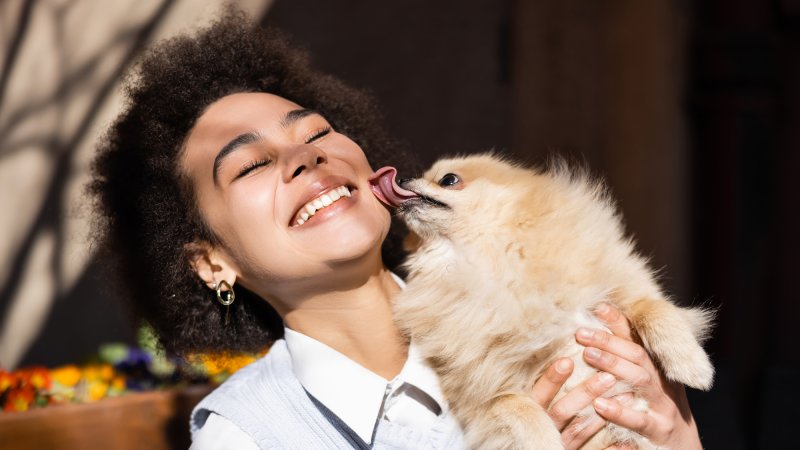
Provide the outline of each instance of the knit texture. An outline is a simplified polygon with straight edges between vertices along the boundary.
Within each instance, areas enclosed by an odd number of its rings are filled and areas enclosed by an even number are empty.
[[[354,448],[313,403],[292,371],[291,359],[285,341],[279,339],[265,357],[240,370],[200,402],[193,411],[190,424],[193,435],[201,428],[211,413],[216,413],[237,425],[254,440],[261,449],[294,449],[301,450]],[[376,431],[372,448],[377,450],[400,449],[460,449],[465,448],[461,429],[450,414],[444,412],[429,430],[419,430],[381,420]]]

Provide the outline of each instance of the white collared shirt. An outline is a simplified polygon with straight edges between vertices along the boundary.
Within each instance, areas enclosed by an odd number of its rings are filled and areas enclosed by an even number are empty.
[[[407,360],[398,376],[389,381],[365,368],[327,345],[296,331],[285,328],[285,338],[292,361],[293,371],[305,389],[337,416],[367,443],[371,444],[374,430],[380,416],[394,422],[414,428],[431,427],[437,416],[431,409],[397,391],[405,383],[409,383],[433,398],[444,413],[446,406],[435,372],[423,362],[415,346],[410,345]],[[252,438],[228,419],[212,413],[195,436],[190,450],[230,449],[255,450],[259,448]]]
[[[293,371],[305,389],[336,415],[367,443],[371,443],[375,426],[380,416],[394,422],[413,427],[431,426],[438,414],[428,407],[398,390],[404,383],[411,384],[422,391],[433,400],[442,411],[446,407],[435,372],[423,362],[414,344],[409,347],[407,360],[399,374],[393,380],[387,380],[365,368],[327,345],[296,331],[286,328],[285,338],[292,361]]]

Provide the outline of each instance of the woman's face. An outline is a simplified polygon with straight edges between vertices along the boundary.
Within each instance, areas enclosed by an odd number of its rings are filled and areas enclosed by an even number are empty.
[[[388,231],[390,223],[390,214],[371,193],[367,179],[372,170],[361,148],[347,137],[336,132],[324,117],[283,98],[268,93],[240,93],[224,97],[209,106],[199,118],[186,141],[181,166],[193,184],[201,214],[222,243],[216,254],[235,270],[239,283],[260,294],[276,296],[297,295],[296,289],[310,289],[351,269],[372,270],[380,266],[380,246]]]

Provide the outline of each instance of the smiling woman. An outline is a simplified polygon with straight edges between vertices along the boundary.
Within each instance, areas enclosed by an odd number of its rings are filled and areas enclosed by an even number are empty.
[[[280,312],[290,327],[298,329],[290,323],[301,303],[307,304],[320,285],[341,290],[364,280],[348,279],[349,267],[367,264],[377,268],[382,266],[379,249],[389,229],[390,214],[370,193],[368,178],[373,172],[360,146],[334,129],[324,117],[274,94],[253,92],[228,95],[212,103],[200,116],[186,140],[179,170],[188,177],[201,215],[221,244],[213,248],[195,243],[191,261],[196,271],[210,288],[222,279],[241,286],[265,299]]]
[[[268,135],[261,122],[230,131],[238,125],[230,118],[256,118],[258,102],[238,102],[250,108],[246,114],[234,114],[219,124],[230,128],[209,130],[194,126],[203,112],[221,111],[228,103],[211,104],[228,95],[245,92],[269,92],[295,102],[276,123],[276,129],[293,133],[291,137],[307,145],[324,138],[333,125],[377,160],[408,168],[410,159],[380,129],[378,112],[370,98],[335,79],[311,70],[306,54],[288,46],[285,38],[275,31],[253,30],[243,14],[232,12],[196,36],[180,36],[151,49],[140,61],[125,87],[130,107],[120,115],[101,143],[93,167],[94,179],[89,189],[98,203],[97,239],[114,267],[109,272],[125,287],[135,311],[158,330],[164,346],[174,352],[259,349],[284,335],[282,322],[275,309],[240,285],[236,292],[238,301],[230,306],[231,324],[222,329],[224,309],[186,261],[198,247],[181,245],[195,242],[220,243],[219,231],[209,225],[209,218],[201,215],[196,199],[202,198],[192,183],[198,183],[211,194],[218,183],[229,194],[228,184],[248,184],[250,176],[276,163],[263,145]],[[195,155],[185,150],[195,142],[205,142],[206,133],[217,133],[213,142],[204,143],[203,150],[213,153],[203,175],[180,170],[180,162]],[[383,254],[391,265],[399,261],[399,238],[387,239]],[[261,251],[269,255],[273,248],[264,242]]]

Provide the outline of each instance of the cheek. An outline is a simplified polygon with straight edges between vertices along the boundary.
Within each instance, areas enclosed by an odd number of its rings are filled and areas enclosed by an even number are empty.
[[[339,140],[335,145],[331,146],[334,150],[329,151],[336,157],[345,161],[355,169],[359,175],[367,174],[368,175],[373,172],[365,153],[358,144],[343,135],[339,135]]]
[[[222,232],[221,238],[231,246],[242,247],[246,248],[263,239],[267,236],[273,236],[280,231],[276,220],[274,190],[268,186],[259,186],[255,183],[248,185],[243,184],[237,187],[225,201],[215,221],[218,226],[214,228]],[[244,249],[231,249],[237,252]]]

